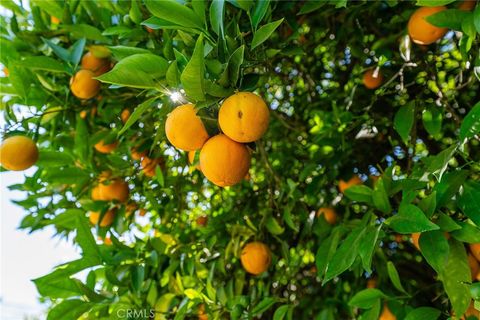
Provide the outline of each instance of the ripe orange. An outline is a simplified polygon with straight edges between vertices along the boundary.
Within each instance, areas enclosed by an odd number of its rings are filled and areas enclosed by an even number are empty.
[[[117,146],[117,142],[115,142],[108,144],[104,144],[104,142],[105,141],[101,140],[94,145],[94,147],[98,152],[106,154],[113,152]]]
[[[396,320],[396,316],[391,312],[386,303],[385,303],[383,307],[382,313],[380,315],[379,320]]]
[[[128,109],[123,109],[120,116],[123,123],[126,123],[131,114],[130,110]]]
[[[375,89],[379,87],[383,82],[383,76],[379,69],[376,73],[374,69],[370,69],[365,72],[363,76],[363,83],[366,88],[371,89]]]
[[[247,272],[255,275],[259,275],[267,270],[271,262],[271,254],[269,249],[267,245],[261,242],[250,242],[242,249],[241,258],[241,262],[243,267]]]
[[[476,243],[474,244],[470,244],[469,246],[470,250],[473,255],[477,260],[478,261],[480,261],[480,243]]]
[[[200,304],[198,308],[198,319],[201,320],[208,320],[208,316],[205,312],[205,306],[204,304]]]
[[[436,41],[444,36],[447,31],[447,28],[443,28],[437,27],[429,23],[425,18],[429,16],[447,9],[443,6],[438,6],[436,7],[421,7],[414,12],[410,18],[408,24],[408,33],[413,42],[423,45],[428,45]]]
[[[80,115],[80,118],[85,119],[87,116],[87,112],[86,110],[82,110],[79,115]]]
[[[148,157],[144,157],[141,161],[142,170],[146,176],[151,177],[155,176],[156,172],[156,168],[158,164],[163,170],[164,164],[164,162],[163,158],[159,158],[153,159]]]
[[[100,212],[90,212],[89,215],[89,219],[92,224],[96,226],[98,223],[100,227],[105,227],[109,226],[113,223],[115,216],[115,210],[113,209],[109,209],[104,215],[102,219],[99,224],[100,214]]]
[[[105,245],[110,246],[113,244],[111,239],[110,237],[106,237],[103,242],[104,242]]]
[[[186,104],[175,108],[168,116],[165,125],[165,130],[167,138],[172,145],[179,149],[186,151],[193,151],[201,148],[209,137],[207,132],[201,119],[197,116],[195,108],[193,104]]]
[[[54,16],[51,16],[51,23],[54,24],[58,24],[60,23],[60,19]]]
[[[80,70],[71,78],[70,83],[70,88],[73,94],[77,97],[81,99],[89,99],[97,95],[100,90],[100,82],[92,77],[96,77],[93,72],[89,70]]]
[[[345,181],[341,179],[338,186],[340,192],[343,193],[349,188],[355,185],[359,185],[362,184],[362,181],[358,175],[354,175],[352,178],[347,181]]]
[[[129,195],[129,191],[128,184],[124,181],[120,179],[113,179],[107,182],[105,178],[100,178],[100,182],[97,186],[92,189],[92,199],[95,201],[111,201],[115,200],[121,202],[127,201]]]
[[[268,128],[269,120],[269,109],[263,99],[254,93],[248,92],[240,92],[231,96],[224,101],[220,108],[218,118],[220,127],[224,134],[235,141],[243,143],[253,142],[261,138]]]
[[[470,11],[475,8],[476,2],[476,0],[466,0],[462,2],[458,7],[459,10]]]
[[[415,233],[412,233],[411,235],[411,239],[414,246],[420,251],[419,239],[421,235],[421,233],[419,232]]]
[[[316,212],[317,217],[320,217],[322,214],[327,223],[328,223],[332,225],[336,223],[337,219],[337,215],[334,209],[332,208],[324,207],[322,207],[318,209],[317,214]]]
[[[477,277],[479,272],[480,266],[478,262],[475,257],[471,254],[468,254],[468,263],[471,271],[472,279],[472,280],[476,280]]]
[[[208,140],[203,147],[200,153],[200,167],[202,172],[208,180],[217,185],[222,187],[234,185],[242,181],[248,172],[250,165],[250,154],[246,146],[232,140],[225,135],[219,134]]]
[[[107,58],[99,58],[93,55],[91,52],[88,52],[82,57],[81,64],[82,69],[88,70],[92,71],[95,75],[95,76],[99,76],[109,71],[110,69],[110,60]]]
[[[24,136],[16,135],[8,138],[4,140],[0,146],[0,163],[5,169],[15,171],[19,171],[27,169],[34,165],[38,159],[39,155],[38,149],[34,141],[28,137]]]
[[[205,226],[206,225],[208,221],[208,217],[204,215],[205,216],[199,216],[196,220],[197,225],[201,226]]]

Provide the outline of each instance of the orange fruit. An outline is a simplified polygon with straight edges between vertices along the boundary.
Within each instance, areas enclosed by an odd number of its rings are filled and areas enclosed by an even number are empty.
[[[476,2],[476,0],[464,0],[466,1],[462,1],[460,5],[458,7],[459,10],[470,11],[475,8]]]
[[[411,239],[414,246],[420,251],[419,239],[421,235],[421,233],[419,232],[415,233],[412,233],[411,235]]]
[[[89,219],[92,224],[96,226],[98,223],[100,227],[105,227],[109,226],[113,223],[115,216],[115,210],[113,209],[109,209],[104,215],[102,219],[99,224],[100,212],[90,212],[89,215]]]
[[[4,66],[3,68],[3,72],[6,78],[7,77],[9,76],[9,72],[8,68]]]
[[[34,141],[28,137],[19,135],[17,135],[5,139],[0,146],[0,162],[3,167],[8,170],[17,171],[21,171],[29,168],[35,164],[39,156],[39,152],[37,147]]]
[[[128,109],[123,109],[120,116],[123,123],[126,123],[131,114],[130,110]]]
[[[210,181],[216,185],[222,187],[234,185],[242,181],[248,172],[250,165],[250,154],[246,146],[232,140],[225,135],[219,134],[208,140],[203,147],[200,153],[200,167],[202,172],[206,177]]]
[[[472,279],[472,280],[476,280],[480,267],[479,263],[478,262],[475,257],[471,254],[468,254],[468,263],[471,271]]]
[[[113,152],[117,146],[117,142],[115,142],[108,144],[104,144],[104,142],[105,141],[101,140],[94,145],[94,147],[98,152],[106,154]]]
[[[468,317],[477,317],[475,318],[480,319],[480,311],[474,308],[474,302],[472,301],[469,306],[466,312],[465,311],[465,316]],[[465,317],[460,318],[463,319],[465,319]]]
[[[135,213],[135,212],[138,208],[137,204],[133,202],[129,202],[125,207],[125,215],[127,218],[131,216],[131,215]]]
[[[131,155],[132,159],[136,160],[140,160],[144,157],[147,156],[148,152],[146,150],[142,151],[141,152],[136,149],[138,148],[132,148],[131,151]]]
[[[191,166],[194,163],[196,154],[196,151],[189,151],[187,157],[188,157],[188,161]],[[200,170],[200,165],[196,164],[194,167],[194,169]]]
[[[409,35],[413,42],[417,44],[426,45],[433,43],[444,36],[448,29],[444,28],[437,27],[429,23],[425,18],[429,16],[447,9],[443,6],[437,6],[435,7],[421,7],[414,12],[410,18],[407,27]]]
[[[84,99],[89,99],[97,95],[100,90],[100,82],[92,77],[95,76],[93,72],[89,70],[80,70],[71,78],[70,83],[70,88],[72,92],[77,98]]]
[[[139,216],[143,216],[142,217],[146,215],[147,211],[146,210],[142,208],[142,209],[139,210]]]
[[[80,118],[85,119],[87,116],[88,115],[86,110],[82,110],[80,113]]]
[[[201,320],[208,320],[208,316],[205,312],[205,306],[204,304],[200,304],[198,308],[198,319]]]
[[[148,157],[144,157],[141,161],[142,170],[146,176],[151,177],[155,176],[156,172],[156,168],[158,164],[162,169],[164,166],[164,162],[163,158],[159,158],[153,159]]]
[[[332,208],[325,207],[321,207],[316,213],[317,217],[323,216],[327,222],[328,223],[332,225],[336,223],[337,219],[337,215],[334,209]]]
[[[363,80],[362,80],[365,87],[369,89],[375,89],[379,87],[383,82],[383,77],[382,73],[378,70],[379,71],[375,72],[375,69],[370,69],[365,72],[363,76]]]
[[[354,175],[352,178],[347,181],[345,181],[341,179],[338,186],[340,192],[343,193],[349,188],[355,185],[359,185],[362,184],[362,181],[358,175]]]
[[[253,142],[261,138],[268,128],[269,120],[269,109],[263,99],[254,93],[248,92],[239,92],[226,99],[222,104],[219,111],[218,118],[220,127],[224,134],[228,136],[232,140],[243,143]]]
[[[367,280],[367,284],[366,287],[369,288],[376,288],[377,286],[377,279],[375,278],[370,278]]]
[[[208,221],[208,217],[206,216],[199,216],[196,220],[197,225],[201,226],[205,226],[206,225]]]
[[[396,316],[391,312],[386,303],[385,303],[383,307],[382,313],[380,315],[379,320],[396,320]]]
[[[168,116],[165,125],[165,130],[167,138],[172,145],[177,148],[186,151],[193,151],[201,148],[209,137],[207,132],[201,119],[197,116],[195,108],[193,104],[186,104],[175,108]]]
[[[474,244],[470,244],[469,246],[470,250],[473,255],[477,260],[478,261],[480,261],[480,243],[476,243]]]
[[[269,249],[267,245],[261,242],[250,242],[242,248],[241,257],[241,262],[244,269],[249,273],[255,275],[259,275],[267,270],[271,262],[271,254]]]
[[[129,189],[128,184],[124,181],[120,179],[113,179],[107,182],[106,182],[104,178],[100,178],[100,182],[97,186],[92,189],[92,199],[95,201],[111,201],[115,200],[121,202],[127,201],[129,194]]]
[[[54,16],[51,16],[51,23],[54,24],[58,24],[60,23],[60,19]]]
[[[88,52],[82,57],[81,64],[82,69],[88,70],[92,71],[95,75],[95,76],[99,76],[109,71],[110,69],[110,60],[107,58],[99,58],[93,55],[91,52]]]

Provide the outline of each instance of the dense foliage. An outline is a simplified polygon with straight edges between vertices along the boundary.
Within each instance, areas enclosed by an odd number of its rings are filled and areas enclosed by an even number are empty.
[[[17,202],[27,213],[20,226],[30,232],[54,225],[59,237],[67,237],[82,249],[82,258],[58,267],[51,273],[34,281],[41,296],[51,303],[48,319],[254,319],[376,319],[388,309],[399,319],[444,319],[465,313],[473,298],[480,298],[480,285],[472,281],[467,256],[476,253],[471,244],[480,243],[480,45],[480,5],[460,8],[463,3],[451,0],[377,1],[161,0],[125,1],[31,0],[28,8],[6,0],[0,2],[11,14],[1,18],[0,58],[6,76],[1,78],[2,113],[8,126],[2,129],[3,138],[20,134],[34,138],[40,150],[35,173],[11,189],[26,191],[27,198]],[[194,103],[210,135],[218,133],[217,115],[222,100],[238,91],[256,91],[270,106],[270,125],[264,137],[248,146],[252,152],[252,162],[247,179],[232,187],[219,187],[206,180],[198,166],[198,155],[189,163],[188,154],[173,147],[165,137],[165,118],[178,104]],[[445,5],[449,8],[427,18],[430,24],[449,29],[441,39],[427,46],[414,44],[407,34],[407,22],[414,11],[423,5]],[[97,75],[102,88],[87,88],[84,100],[73,95],[69,83],[87,52],[113,64]],[[258,275],[246,274],[239,259],[243,246],[253,240],[266,243],[273,257],[269,270]],[[103,181],[128,182],[127,202],[120,196],[109,202],[95,195]],[[383,76],[383,84],[374,90],[361,83],[367,69]],[[92,226],[87,212],[97,212],[96,222],[108,216],[113,222]],[[421,233],[417,250],[409,236]]]

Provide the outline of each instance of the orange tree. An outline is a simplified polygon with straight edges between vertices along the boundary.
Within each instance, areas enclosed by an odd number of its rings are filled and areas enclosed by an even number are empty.
[[[32,281],[49,306],[48,319],[373,319],[436,319],[478,317],[478,275],[480,252],[480,119],[479,54],[480,6],[473,1],[432,0],[404,1],[267,1],[233,0],[31,1],[27,7],[5,0],[1,4],[10,13],[1,19],[0,56],[5,76],[0,79],[4,122],[1,161],[4,170],[23,170],[37,163],[23,183],[9,187],[26,192],[26,199],[15,202],[27,211],[20,227],[31,232],[54,226],[59,237],[68,238],[81,249],[82,257],[55,268],[52,273]]]

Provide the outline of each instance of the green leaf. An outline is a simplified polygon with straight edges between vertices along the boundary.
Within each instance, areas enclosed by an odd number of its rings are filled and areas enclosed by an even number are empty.
[[[279,235],[283,233],[285,229],[285,228],[282,227],[274,217],[270,216],[266,219],[265,225],[267,229],[271,234],[275,235]]]
[[[61,302],[50,310],[47,317],[47,320],[76,320],[86,312],[92,308],[94,304],[89,302],[85,302],[82,300],[74,299],[72,300],[65,300]]]
[[[200,35],[197,40],[194,51],[190,60],[185,68],[182,73],[180,78],[186,93],[189,97],[196,101],[205,101],[204,86],[204,77],[205,69],[204,56],[204,52],[203,35]]]
[[[384,213],[390,213],[392,210],[386,189],[384,185],[383,178],[379,178],[375,185],[374,189],[372,193],[372,197],[373,203],[377,209]],[[347,192],[350,188],[346,190]]]
[[[37,162],[38,165],[47,166],[57,166],[72,165],[74,161],[73,157],[65,152],[45,150],[40,148],[39,153],[39,158]]]
[[[461,125],[460,132],[460,137],[462,140],[471,138],[480,132],[480,102],[478,102],[468,113],[463,120]],[[480,12],[478,4],[476,11]],[[479,30],[480,26],[476,29]],[[479,21],[480,19],[480,13],[479,15]]]
[[[463,10],[455,9],[447,9],[428,16],[426,18],[427,21],[434,25],[438,27],[449,28],[457,31],[461,31],[462,22],[472,13]]]
[[[454,221],[451,217],[443,213],[440,213],[436,222],[437,225],[439,225],[442,231],[449,232],[461,229],[461,226]]]
[[[283,320],[289,308],[289,305],[283,305],[276,309],[276,310],[273,316],[273,320]]]
[[[346,196],[353,201],[364,202],[368,204],[372,204],[373,203],[372,194],[373,196],[373,191],[370,187],[363,185],[354,185],[356,186],[352,186],[345,190],[345,196]]]
[[[458,171],[449,172],[444,175],[443,176],[440,182],[439,182],[434,186],[433,191],[436,192],[436,199],[437,207],[439,208],[442,206],[447,204],[458,192],[460,188],[464,182],[468,174],[468,172],[464,170],[456,170]]]
[[[474,11],[474,24],[477,32],[480,33],[480,6],[478,5],[477,5]]]
[[[434,231],[426,232],[422,233],[419,239],[419,243],[422,255],[423,255],[429,264],[437,273],[441,273],[444,269],[444,267],[447,261],[449,253],[449,245],[447,240],[443,231],[436,230],[438,231]]]
[[[439,137],[437,136],[441,133],[442,125],[443,115],[439,108],[435,107],[430,107],[425,110],[422,114],[422,118],[423,124],[427,132],[434,137]]]
[[[467,216],[476,224],[480,226],[480,183],[472,181],[467,181],[463,186],[463,190],[458,200],[458,204],[463,213]]]
[[[411,131],[414,123],[415,107],[414,101],[400,108],[395,115],[394,120],[394,127],[404,142],[407,143]]]
[[[440,6],[449,4],[454,2],[457,0],[417,0],[416,3],[417,6]]]
[[[84,119],[77,115],[76,122],[76,129],[74,141],[74,153],[79,159],[83,163],[87,163],[90,159],[91,153],[92,153],[88,139],[89,135],[87,125]]]
[[[460,241],[468,243],[480,243],[480,230],[478,227],[466,222],[456,221],[457,224],[460,225],[461,229],[455,230],[450,233],[454,238]]]
[[[434,156],[429,157],[424,160],[428,167],[427,171],[430,172],[436,176],[438,180],[441,180],[444,173],[447,168],[449,162],[455,153],[458,145],[453,145]]]
[[[146,54],[135,54],[127,57],[117,63],[111,71],[96,78],[103,82],[122,86],[138,88],[157,88],[159,79],[165,77],[168,67],[168,62],[162,57],[150,53]]]
[[[277,301],[277,299],[272,297],[266,297],[258,304],[252,309],[251,314],[252,316],[256,316],[263,313],[272,307]]]
[[[375,251],[379,233],[382,227],[382,224],[376,227],[374,226],[369,226],[366,228],[366,232],[362,242],[359,247],[359,255],[362,260],[362,265],[365,270],[370,273],[372,272],[371,267],[373,252]]]
[[[256,2],[256,4],[252,10],[251,18],[252,26],[254,30],[257,30],[259,23],[261,22],[265,15],[268,9],[270,2],[270,0],[261,0]]]
[[[471,273],[467,261],[467,255],[463,243],[452,239],[449,240],[450,248],[450,252],[447,263],[443,271],[439,276],[443,283],[447,294],[454,310],[455,314],[464,314],[470,304],[471,298],[468,284],[471,280]]]
[[[34,70],[41,70],[53,72],[60,72],[65,73],[66,71],[65,67],[63,64],[52,58],[44,56],[32,56],[16,62],[23,67]]]
[[[399,212],[395,215],[384,222],[391,227],[395,231],[402,234],[409,234],[417,232],[422,232],[440,229],[437,225],[431,222],[419,208],[411,204],[409,204],[400,206]]]
[[[350,306],[352,306],[364,309],[368,309],[374,306],[374,304],[382,298],[385,298],[386,296],[383,292],[377,289],[373,288],[368,288],[356,293],[350,300],[348,304]]]
[[[63,15],[63,9],[56,0],[32,0],[32,4],[39,7],[50,15],[55,17],[61,19]]]
[[[143,282],[145,277],[145,267],[141,265],[135,265],[130,268],[132,286],[135,292],[139,292],[142,287]]]
[[[429,307],[420,307],[409,312],[405,318],[405,320],[434,320],[438,319],[441,313],[441,311],[437,309]]]
[[[75,223],[77,231],[75,241],[81,248],[84,259],[88,257],[93,263],[100,264],[102,260],[99,249],[92,234],[89,223],[85,216],[77,216],[76,223]]]
[[[73,279],[67,278],[57,279],[56,281],[52,281],[48,278],[42,277],[43,278],[34,279],[33,282],[34,282],[38,292],[43,296],[47,296],[51,298],[67,298],[77,296],[81,296],[82,292],[79,288],[76,283]]]
[[[85,38],[91,40],[99,41],[104,42],[108,42],[108,39],[102,35],[102,32],[98,29],[97,28],[87,24],[76,24],[72,25],[63,25],[63,28],[67,31],[75,38],[79,39],[81,38]]]
[[[431,218],[435,211],[436,207],[436,192],[434,191],[429,195],[421,200],[418,205],[420,209],[424,212],[427,217],[427,218]]]
[[[308,1],[305,2],[299,12],[298,15],[306,14],[314,11],[317,10],[326,4],[327,4],[327,1],[308,0]]]
[[[118,137],[122,134],[136,122],[138,121],[138,120],[143,114],[146,110],[148,110],[156,99],[156,97],[147,100],[142,103],[135,108],[134,111],[130,116],[127,121],[122,128],[118,133]]]
[[[141,48],[124,46],[108,46],[108,48],[116,60],[121,60],[129,56],[137,54],[142,54],[151,53],[149,50]]]
[[[79,183],[79,181],[84,181],[89,179],[88,173],[79,168],[73,167],[50,167],[45,173],[44,180],[53,184],[58,185],[66,184],[69,185]]]
[[[269,23],[260,27],[254,34],[251,44],[251,48],[252,50],[267,40],[271,35],[280,25],[283,21],[283,17],[282,19]]]
[[[209,13],[210,17],[210,22],[213,30],[222,40],[224,37],[224,27],[223,23],[224,17],[224,7],[225,1],[223,0],[213,0],[210,7]]]
[[[400,277],[396,268],[392,261],[388,261],[387,264],[387,269],[389,277],[394,287],[401,292],[407,294],[406,290],[403,287],[401,283]]]
[[[192,10],[186,6],[174,0],[165,0],[161,1],[151,0],[145,0],[145,4],[147,8],[153,15],[157,17],[188,28],[194,28],[203,29],[203,25],[200,17]]]

